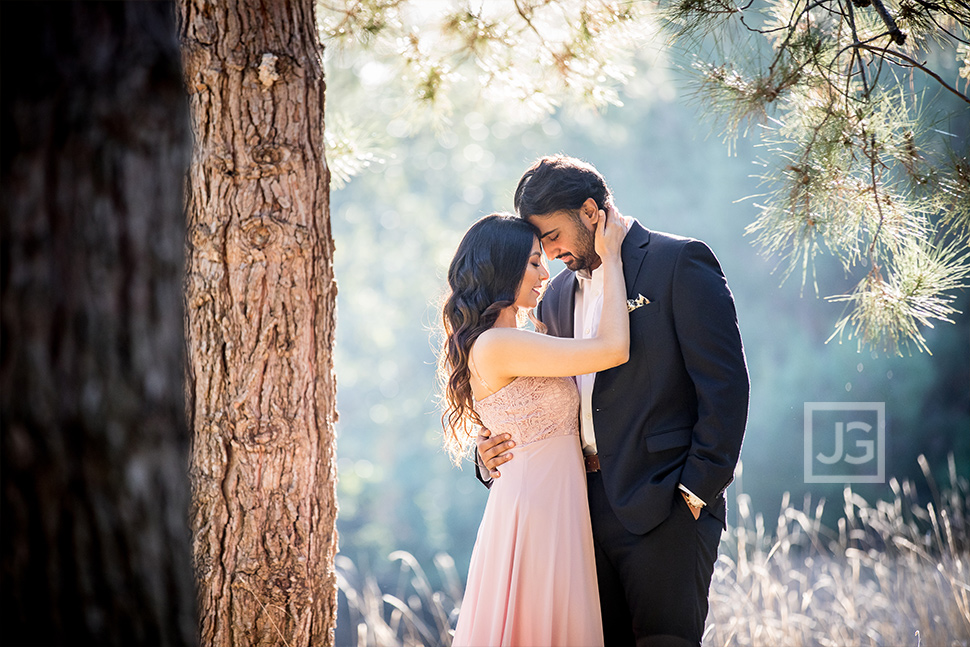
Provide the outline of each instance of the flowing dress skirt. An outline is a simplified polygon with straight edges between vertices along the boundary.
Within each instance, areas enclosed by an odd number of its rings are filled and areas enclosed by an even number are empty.
[[[454,647],[549,647],[558,646],[595,647],[604,644],[584,469],[576,435],[551,437],[516,448],[514,458],[501,467],[502,474],[492,485],[470,563],[468,580],[453,643]]]

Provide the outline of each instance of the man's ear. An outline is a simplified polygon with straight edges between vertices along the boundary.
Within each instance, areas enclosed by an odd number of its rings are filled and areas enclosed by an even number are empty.
[[[593,198],[587,198],[584,202],[580,209],[582,215],[589,224],[594,225],[599,221],[599,207]]]

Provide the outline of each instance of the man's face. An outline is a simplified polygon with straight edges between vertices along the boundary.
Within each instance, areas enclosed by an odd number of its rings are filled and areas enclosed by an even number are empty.
[[[549,260],[560,259],[571,271],[592,270],[601,265],[601,259],[595,251],[594,229],[595,223],[585,212],[585,205],[578,212],[562,211],[528,217],[528,221],[540,231],[540,240],[544,253]]]

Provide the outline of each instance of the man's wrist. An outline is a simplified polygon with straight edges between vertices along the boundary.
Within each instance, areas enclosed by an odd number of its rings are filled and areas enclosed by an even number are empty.
[[[685,486],[679,483],[678,488],[683,494],[685,499],[690,506],[696,508],[702,508],[706,506],[706,502],[696,495]]]

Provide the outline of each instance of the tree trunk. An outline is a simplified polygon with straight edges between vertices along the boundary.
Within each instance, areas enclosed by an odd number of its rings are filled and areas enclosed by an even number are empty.
[[[197,645],[197,631],[189,527],[188,435],[184,420],[182,279],[184,234],[183,185],[190,152],[188,105],[183,89],[173,5],[156,3],[4,3],[2,33],[2,249],[2,358],[0,362],[2,450],[2,639],[5,644]]]
[[[324,156],[324,80],[312,0],[180,0],[180,35],[196,145],[189,180],[186,305],[189,360],[186,391],[193,438],[192,460],[194,555],[199,586],[202,639],[205,645],[332,645],[336,613],[335,548],[335,386],[332,358],[336,288],[332,268],[333,245],[329,220],[329,175]]]

